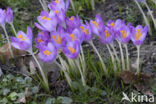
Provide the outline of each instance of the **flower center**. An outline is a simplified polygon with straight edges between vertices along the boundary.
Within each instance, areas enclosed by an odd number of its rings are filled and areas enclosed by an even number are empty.
[[[98,23],[96,21],[92,21],[92,24],[97,28],[98,27]]]
[[[68,19],[71,21],[73,21],[74,18],[72,17]]]
[[[123,30],[120,31],[120,32],[122,36],[122,38],[126,38],[127,34],[127,32]]]
[[[85,33],[86,36],[88,34],[88,30],[86,28],[85,31],[83,26],[80,26],[81,31]]]
[[[113,21],[110,25],[114,28],[115,26]]]
[[[55,13],[58,14],[58,10],[55,10]]]
[[[109,36],[109,34],[107,30],[104,31],[105,33],[107,39]]]
[[[48,56],[52,53],[50,51],[46,50],[42,52],[44,53],[44,55]]]
[[[24,39],[22,35],[20,35],[22,34],[18,35],[18,38],[21,40],[19,41],[24,41]]]
[[[39,43],[43,41],[41,38],[38,38],[37,42]]]
[[[137,29],[136,36],[136,40],[140,40],[138,39],[142,36],[141,35],[140,29]]]
[[[70,36],[72,39],[72,41],[76,40],[76,35],[74,38],[74,34],[70,34]]]
[[[71,54],[75,53],[75,49],[71,47],[68,47],[68,48],[71,53]]]
[[[59,1],[57,0],[54,1],[57,5]]]
[[[57,44],[61,44],[61,40],[59,35],[57,35],[57,39],[53,34],[52,38],[56,41]]]
[[[42,20],[52,20],[50,18],[46,18],[46,16],[42,16]]]

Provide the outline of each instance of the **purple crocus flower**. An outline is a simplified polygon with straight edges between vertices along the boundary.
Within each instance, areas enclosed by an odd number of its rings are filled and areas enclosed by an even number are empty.
[[[115,28],[115,22],[112,20],[108,20],[106,25],[110,27]]]
[[[69,0],[66,0],[66,5],[64,1],[65,0],[52,0],[50,4],[48,6],[50,10],[53,10],[55,8],[56,9],[57,7],[57,11],[59,8],[59,10],[63,9],[65,11],[68,9],[69,5]]]
[[[80,26],[80,17],[78,15],[77,17],[73,16],[69,18],[68,16],[66,19],[66,23],[68,27],[68,28],[73,29],[81,27]]]
[[[13,22],[13,13],[11,9],[12,8],[7,8],[6,13],[6,22],[11,23]]]
[[[105,26],[103,28],[103,32],[101,32],[101,35],[100,33],[99,38],[100,42],[105,43],[103,44],[108,44],[112,43],[115,37],[115,34],[111,27]]]
[[[120,27],[116,33],[116,39],[120,42],[125,44],[128,43],[131,37],[131,32],[130,27],[125,25],[126,24],[119,24],[120,26],[118,27]]]
[[[49,32],[57,30],[56,29],[56,27],[58,22],[57,17],[53,16],[53,17],[48,14],[47,12],[43,11],[42,11],[40,15],[40,16],[37,17],[38,22],[42,25],[37,24],[39,23],[35,23],[35,26],[41,30],[44,31],[49,31]]]
[[[32,49],[32,30],[29,26],[27,29],[27,33],[26,35],[23,31],[19,31],[17,34],[17,37],[11,37],[11,45],[15,48],[19,49],[20,50],[31,51]]]
[[[67,34],[66,40],[69,41],[73,41],[71,42],[78,40],[81,44],[84,39],[84,34],[83,36],[79,29],[75,28],[72,32],[67,33]],[[69,31],[71,30],[69,29],[68,29]]]
[[[54,45],[50,42],[46,45],[40,45],[39,51],[40,51],[38,55],[39,55],[40,59],[44,62],[50,62],[54,60],[55,60],[55,59],[57,55],[57,50]]]
[[[41,44],[46,45],[47,44],[49,39],[49,35],[48,32],[44,31],[40,32],[39,32],[35,40],[36,46],[38,48],[39,48]]]
[[[131,39],[134,45],[138,45],[137,46],[142,44],[145,39],[146,36],[148,31],[148,26],[145,26],[144,28],[140,25],[139,25],[135,28],[133,28],[133,32],[131,36]]]
[[[67,57],[72,59],[76,59],[80,51],[80,43],[77,39],[76,41],[70,42],[68,42],[66,46],[63,48],[63,52]]]
[[[92,36],[91,27],[90,29],[90,25],[86,20],[86,25],[82,24],[80,27],[81,33],[84,37],[84,41],[88,41],[91,40]]]
[[[2,10],[0,7],[0,24],[1,26],[5,24],[6,14],[6,10]]]
[[[91,20],[90,23],[91,28],[93,33],[98,36],[99,36],[101,31],[102,31],[103,25],[103,21],[100,15],[97,14],[95,20],[96,21]]]
[[[65,34],[66,34],[62,27],[58,27],[57,31],[55,31],[51,32],[51,38],[52,42],[56,47],[57,49],[61,48],[65,45],[66,39],[65,38]]]

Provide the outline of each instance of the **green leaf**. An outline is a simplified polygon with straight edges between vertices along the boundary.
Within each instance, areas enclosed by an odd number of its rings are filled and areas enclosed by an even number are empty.
[[[17,97],[17,93],[16,92],[12,92],[8,97],[10,100],[15,101]]]
[[[3,94],[4,96],[8,94],[10,91],[11,90],[7,88],[3,90]]]
[[[63,104],[70,104],[74,101],[69,97],[64,97],[60,96],[56,99],[59,101]]]
[[[54,104],[56,101],[56,99],[54,98],[48,98],[45,103],[46,104]]]

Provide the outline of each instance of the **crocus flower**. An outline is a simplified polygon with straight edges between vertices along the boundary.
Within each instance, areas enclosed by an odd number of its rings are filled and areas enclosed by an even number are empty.
[[[68,27],[69,28],[73,29],[81,27],[80,26],[80,20],[79,16],[76,17],[74,16],[70,17],[71,18],[67,17],[66,19],[66,23]]]
[[[13,13],[11,9],[12,8],[7,8],[6,13],[6,22],[11,23],[13,22]]]
[[[0,24],[1,26],[5,24],[6,14],[6,10],[2,10],[0,7]]]
[[[97,14],[95,20],[96,21],[91,20],[90,23],[91,28],[93,33],[98,36],[99,36],[101,31],[102,31],[103,25],[103,21],[101,17],[99,17],[101,16]]]
[[[69,42],[68,42],[66,46],[63,48],[63,52],[67,57],[72,59],[76,59],[80,51],[80,42],[76,40],[77,41]]]
[[[116,33],[116,39],[120,42],[125,44],[128,43],[131,37],[131,34],[130,27],[129,27],[124,24],[119,24],[122,25],[118,27],[120,27],[118,31]]]
[[[57,55],[57,50],[54,45],[50,42],[46,45],[40,45],[39,51],[40,51],[38,55],[39,55],[40,59],[44,62],[50,62],[54,60],[55,60],[55,59]]]
[[[92,36],[91,27],[90,29],[90,25],[86,20],[86,25],[82,24],[81,24],[80,28],[81,32],[84,37],[84,40],[87,41],[91,40]]]
[[[144,28],[140,25],[137,26],[137,27],[133,29],[133,32],[131,36],[131,39],[134,45],[141,45],[145,39],[146,36],[148,31],[148,26],[145,26]]]
[[[39,32],[35,40],[36,46],[38,48],[39,48],[41,44],[46,45],[47,44],[49,39],[49,35],[48,32],[44,31],[40,32]]]
[[[108,26],[112,28],[115,28],[115,22],[112,20],[108,20],[106,24],[106,26]]]
[[[113,30],[111,30],[113,29],[107,26],[104,26],[103,28],[103,32],[101,32],[100,36],[99,34],[99,39],[102,43],[107,44],[113,43],[111,42],[113,41],[115,36],[113,35],[115,35]]]
[[[66,34],[62,27],[58,27],[57,31],[52,31],[50,36],[51,36],[52,43],[57,47],[55,48],[59,48],[58,49],[63,47],[64,46],[66,41],[65,36]]]
[[[56,17],[55,16],[51,17],[53,16],[49,17],[51,16],[47,13],[48,12],[42,11],[40,15],[40,16],[37,17],[38,22],[42,25],[37,24],[39,23],[35,23],[35,26],[41,30],[44,31],[49,31],[49,32],[57,30],[56,29],[56,27],[58,22]]]
[[[69,4],[69,0],[66,0],[66,5],[64,1],[65,0],[52,0],[50,4],[48,6],[50,10],[53,10],[55,8],[56,9],[57,7],[57,11],[59,8],[59,10],[63,9],[65,12],[68,8]]]
[[[32,49],[32,30],[29,26],[27,29],[27,33],[26,34],[22,31],[20,31],[17,33],[17,37],[11,37],[11,45],[15,48],[19,49],[20,50],[31,51]]]
[[[81,44],[84,39],[84,34],[83,36],[79,29],[75,28],[77,29],[75,29],[71,32],[67,33],[67,34],[66,40],[69,41],[73,41],[71,42],[78,40]],[[70,30],[70,29],[69,28],[69,30]]]

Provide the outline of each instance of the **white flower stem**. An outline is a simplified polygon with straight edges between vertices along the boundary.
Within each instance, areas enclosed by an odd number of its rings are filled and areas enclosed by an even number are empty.
[[[83,48],[81,45],[80,47],[82,58],[80,57],[81,62],[83,70],[84,74],[86,69],[86,64],[84,55]],[[80,56],[80,55],[79,54],[79,56]]]
[[[127,44],[124,44],[124,45],[126,52],[126,58],[127,66],[127,70],[130,70],[129,60],[129,56]]]
[[[116,51],[114,47],[114,44],[112,42],[110,45],[113,50],[114,53],[117,61],[120,65],[120,61]]]
[[[42,76],[43,80],[46,85],[46,86],[48,89],[49,91],[49,88],[48,81],[42,68],[39,62],[36,57],[32,51],[30,52],[29,50],[29,52],[33,57],[39,68],[39,70]]]
[[[140,61],[140,45],[135,47],[137,47],[137,72],[139,75],[140,71],[139,65]]]
[[[39,0],[40,3],[44,11],[48,11],[44,5],[42,1],[43,0]]]
[[[79,61],[79,59],[78,57],[75,61],[80,72],[82,82],[83,86],[86,86],[86,83],[83,72],[82,72]]]
[[[95,8],[95,1],[93,0],[91,0],[92,9],[94,10]]]
[[[9,51],[12,58],[14,58],[13,52],[11,46],[11,45],[8,34],[6,30],[5,25],[2,25],[2,27],[5,33],[8,43],[9,47]]]
[[[16,37],[17,37],[17,33],[13,24],[13,22],[10,23],[10,24],[13,30]]]
[[[72,0],[70,0],[71,5],[74,12],[76,12],[75,9],[75,8],[74,4]]]
[[[114,57],[108,44],[106,44],[106,46],[110,54],[112,61],[112,63],[114,68],[114,72],[118,71],[117,70],[116,63],[114,59]]]
[[[121,55],[122,65],[122,70],[125,70],[125,64],[123,52],[121,43],[118,41],[117,41],[119,45]]]
[[[105,73],[107,74],[106,66],[105,65],[101,56],[93,43],[92,39],[90,42],[89,40],[89,43],[93,48],[98,56],[100,61],[101,61],[102,66]]]
[[[65,74],[65,76],[70,87],[72,87],[72,84],[71,85],[72,81],[68,73],[66,72],[66,70],[61,60],[60,60],[61,63],[61,65],[57,61],[55,61],[55,64],[58,65],[59,68],[62,69],[63,73]],[[60,58],[59,58],[60,59]],[[62,65],[62,66],[61,66]]]
[[[151,11],[146,1],[144,3],[146,6],[151,17],[154,24],[155,30],[156,28],[156,20],[154,18],[154,16],[153,16]]]
[[[137,0],[134,0],[137,5],[139,9],[142,14],[146,24],[147,26],[148,24],[149,30],[150,35],[152,35],[152,33],[150,25],[147,18],[142,9],[140,5]]]

